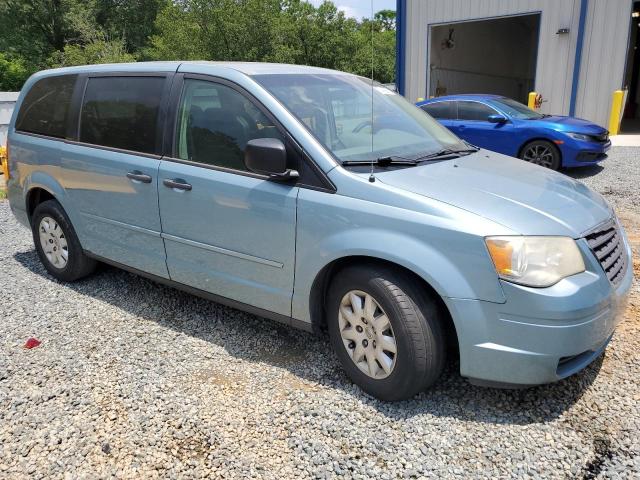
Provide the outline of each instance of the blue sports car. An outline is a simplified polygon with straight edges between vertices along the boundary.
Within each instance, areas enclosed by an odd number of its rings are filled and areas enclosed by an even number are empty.
[[[605,159],[611,144],[607,130],[591,122],[573,117],[541,114],[512,99],[496,95],[478,95],[466,94],[437,97],[416,104],[461,138],[479,147],[512,156],[556,170],[565,167],[575,167],[592,165]]]

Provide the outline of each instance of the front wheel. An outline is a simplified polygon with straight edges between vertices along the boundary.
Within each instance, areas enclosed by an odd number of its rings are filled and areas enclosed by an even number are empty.
[[[345,268],[335,276],[329,290],[327,303],[328,327],[332,346],[348,376],[365,391],[377,398],[388,401],[407,399],[430,386],[441,375],[445,358],[445,342],[438,305],[408,275],[390,268],[367,266]]]
[[[558,170],[561,166],[561,157],[560,152],[554,144],[545,140],[536,140],[525,145],[521,151],[520,158],[526,161],[554,170]]]

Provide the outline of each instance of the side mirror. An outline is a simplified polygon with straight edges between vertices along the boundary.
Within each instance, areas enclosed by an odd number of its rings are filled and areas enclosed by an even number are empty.
[[[501,115],[495,114],[488,116],[488,122],[498,124],[502,124],[507,122],[507,118]]]
[[[252,172],[260,174],[267,175],[272,179],[281,181],[298,178],[299,174],[296,170],[287,169],[286,164],[287,156],[285,146],[281,140],[273,138],[250,139],[245,148],[244,162],[247,169]]]

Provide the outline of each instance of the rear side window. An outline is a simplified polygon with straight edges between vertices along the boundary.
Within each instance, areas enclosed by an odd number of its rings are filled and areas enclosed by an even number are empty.
[[[497,113],[495,110],[488,106],[478,102],[470,101],[458,101],[458,119],[462,120],[481,121],[487,121],[489,116]]]
[[[80,142],[145,153],[157,153],[158,119],[162,93],[165,82],[164,77],[102,77],[88,79],[81,112],[80,129]]]
[[[455,106],[454,102],[448,101],[442,101],[423,105],[421,107],[422,109],[436,119],[455,119],[456,117]]]
[[[70,108],[71,99],[76,81],[78,75],[65,75],[44,78],[36,82],[28,92],[22,104],[16,120],[16,130],[61,138],[66,138],[68,117]]]

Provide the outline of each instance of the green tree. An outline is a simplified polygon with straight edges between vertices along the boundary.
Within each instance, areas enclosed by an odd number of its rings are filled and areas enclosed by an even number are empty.
[[[371,75],[371,59],[373,54],[375,79],[385,82],[393,81],[395,54],[395,14],[391,11],[379,11],[372,20],[359,21],[347,17],[329,0],[316,7],[304,0],[0,0],[0,52],[4,53],[1,63],[5,85],[20,83],[32,71],[53,66],[144,60],[210,60],[265,61],[313,65],[349,71],[366,76]]]
[[[153,29],[156,15],[152,8],[154,4],[164,5],[164,0],[113,0],[109,6],[107,0],[0,0],[0,29],[3,33],[0,37],[0,51],[4,52],[21,65],[29,73],[42,68],[90,63],[103,63],[121,61],[135,61],[134,50],[130,50],[123,39],[124,35],[131,33],[132,42],[138,41],[144,42],[151,30],[146,33],[143,27]],[[151,18],[141,20],[149,9]],[[115,24],[120,25],[120,30],[113,28]],[[138,28],[132,27],[137,23]]]
[[[123,40],[126,51],[130,53],[135,53],[147,46],[149,38],[156,32],[155,24],[159,11],[167,4],[167,0],[95,0],[95,21],[110,38],[117,38]]]
[[[136,57],[126,52],[125,46],[123,41],[111,41],[103,39],[96,39],[83,44],[71,44],[64,47],[63,51],[55,51],[49,58],[49,65],[53,67],[108,63],[123,63],[136,61]]]
[[[19,57],[12,57],[0,52],[0,91],[19,91],[23,84],[33,71],[33,70],[27,67],[23,59]]]
[[[156,23],[156,33],[151,37],[150,46],[144,53],[144,57],[158,59],[183,59],[265,61],[302,64],[345,70],[369,76],[371,72],[371,36],[373,28],[374,41],[375,75],[377,79],[386,82],[393,81],[395,54],[395,35],[389,22],[390,14],[383,12],[379,20],[359,22],[346,16],[331,2],[325,2],[317,8],[304,0],[179,0],[167,4],[158,15]]]
[[[277,17],[283,12],[281,0],[180,0],[166,4],[159,14],[156,23],[157,34],[152,36],[149,48],[145,53],[147,57],[159,59],[190,59],[259,61],[268,58],[273,52],[275,36],[281,20]]]
[[[304,1],[290,1],[285,10],[285,17],[288,23],[293,29],[293,35],[288,38],[288,44],[294,46],[297,53],[294,63],[330,68],[338,68],[348,62],[355,52],[356,46],[354,41],[357,37],[358,21],[346,17],[343,12],[337,10],[336,6],[330,2],[325,2],[316,8]]]
[[[372,72],[372,65],[374,73],[374,79],[383,83],[389,83],[394,81],[395,77],[395,31],[391,30],[386,30],[382,22],[377,21],[363,20],[360,25],[357,38],[355,39],[356,51],[354,55],[347,64],[341,66],[341,70],[349,71],[363,76],[370,77]]]
[[[93,10],[93,1],[63,0],[0,0],[0,29],[3,33],[0,37],[0,51],[15,53],[19,54],[35,63],[43,61],[54,50],[62,51],[67,43],[81,36],[84,30],[90,27]]]
[[[392,10],[382,10],[374,14],[374,20],[380,24],[382,31],[395,31],[396,25],[396,12]]]

